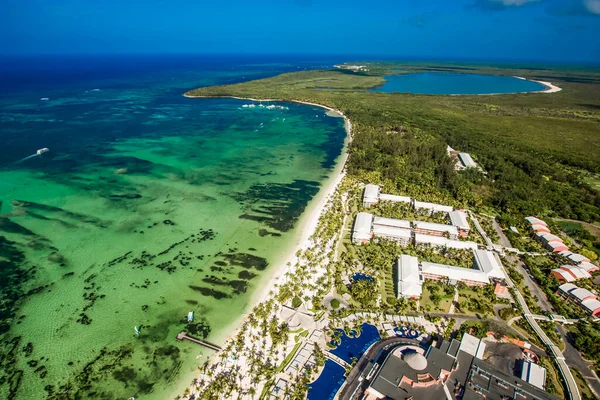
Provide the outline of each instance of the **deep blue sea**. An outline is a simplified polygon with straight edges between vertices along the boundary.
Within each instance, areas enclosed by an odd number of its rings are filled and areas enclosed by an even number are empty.
[[[542,91],[547,88],[540,83],[508,76],[498,76],[478,74],[445,73],[431,72],[425,72],[423,73],[414,73],[386,76],[386,82],[383,86],[372,89],[372,91],[389,93],[393,92],[402,93],[425,94],[440,94],[444,95],[459,94],[501,94]]]

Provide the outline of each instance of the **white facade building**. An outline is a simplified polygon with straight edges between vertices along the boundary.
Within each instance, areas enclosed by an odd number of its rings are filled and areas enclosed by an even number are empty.
[[[367,184],[365,187],[364,191],[363,200],[363,206],[367,208],[368,208],[377,203],[379,198],[380,191],[380,187],[377,185],[371,184]]]
[[[373,215],[365,212],[359,212],[355,220],[352,236],[352,242],[362,244],[369,242],[372,236],[372,231]]]
[[[418,258],[408,255],[401,255],[397,261],[397,275],[398,297],[407,298],[419,298],[422,293],[422,276],[420,273]]]

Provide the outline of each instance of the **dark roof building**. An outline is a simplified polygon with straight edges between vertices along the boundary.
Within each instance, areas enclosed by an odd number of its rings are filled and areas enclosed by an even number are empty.
[[[516,376],[510,375],[497,369],[492,365],[480,359],[481,355],[476,351],[471,353],[463,350],[472,347],[473,343],[480,340],[466,333],[461,342],[454,340],[441,342],[437,346],[430,346],[427,350],[415,345],[399,344],[387,355],[375,375],[366,379],[373,379],[364,394],[364,400],[404,400],[409,398],[430,400],[439,399],[468,400],[516,400],[520,399],[537,400],[558,400],[554,396]],[[476,348],[484,347],[481,342]]]

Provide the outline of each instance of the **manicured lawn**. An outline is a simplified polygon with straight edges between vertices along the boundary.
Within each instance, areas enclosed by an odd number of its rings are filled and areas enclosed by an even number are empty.
[[[448,312],[452,302],[454,295],[448,295],[442,294],[442,298],[437,306],[433,302],[430,297],[430,292],[427,286],[423,286],[423,290],[422,295],[420,300],[420,304],[421,310],[427,310],[433,312]]]
[[[456,313],[470,314],[493,315],[493,305],[495,299],[491,299],[477,292],[471,288],[463,288],[459,290],[458,302],[461,306],[460,309],[456,308]]]

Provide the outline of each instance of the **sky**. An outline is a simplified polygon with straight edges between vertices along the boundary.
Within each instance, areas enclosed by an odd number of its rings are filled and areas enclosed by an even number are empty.
[[[0,54],[145,53],[321,54],[334,55],[355,55],[415,58],[575,62],[600,63],[600,0],[0,0]]]

